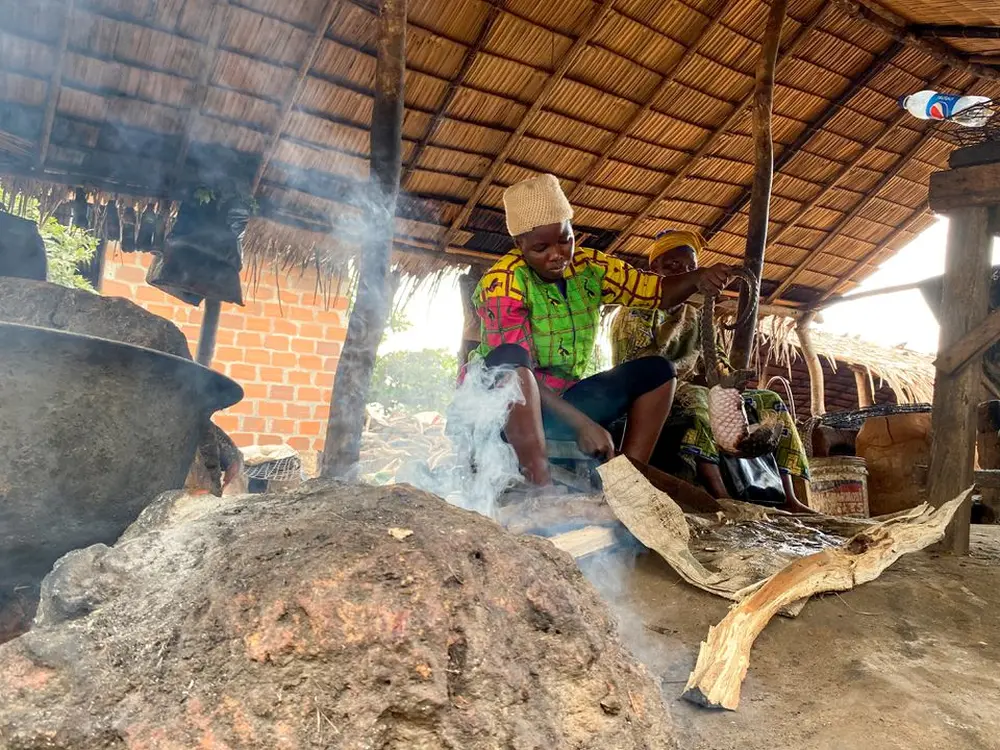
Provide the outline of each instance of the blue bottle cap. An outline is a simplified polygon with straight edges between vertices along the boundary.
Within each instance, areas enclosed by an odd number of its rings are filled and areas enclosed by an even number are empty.
[[[905,110],[906,104],[906,100],[908,99],[908,95],[903,95],[898,98],[898,104],[900,108],[904,108]]]

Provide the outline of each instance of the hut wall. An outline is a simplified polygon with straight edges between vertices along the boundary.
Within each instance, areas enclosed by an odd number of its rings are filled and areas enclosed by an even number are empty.
[[[244,275],[245,307],[223,303],[214,368],[239,382],[247,392],[243,401],[214,417],[217,424],[231,435],[238,446],[285,443],[302,452],[307,464],[316,451],[322,451],[334,375],[346,332],[348,299],[339,296],[327,302],[317,291],[315,273],[291,273],[276,280],[273,273],[264,273],[256,284]],[[145,275],[152,256],[145,253],[122,253],[115,245],[108,252],[102,294],[127,298],[149,311],[173,321],[187,337],[192,354],[196,348],[203,310],[183,303],[146,284]]]

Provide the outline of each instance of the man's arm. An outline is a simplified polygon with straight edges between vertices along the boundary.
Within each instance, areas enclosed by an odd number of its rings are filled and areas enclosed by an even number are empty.
[[[731,266],[719,264],[678,275],[663,277],[653,273],[640,270],[620,259],[592,250],[584,250],[593,254],[593,262],[605,268],[602,290],[602,304],[618,304],[628,307],[647,309],[668,309],[680,304],[699,291],[711,295],[718,294],[731,279]]]
[[[577,443],[581,451],[588,456],[599,457],[609,459],[614,456],[614,444],[610,433],[599,424],[565,400],[558,394],[543,383],[539,382],[538,387],[540,398],[543,408],[547,409],[572,428],[577,437]]]

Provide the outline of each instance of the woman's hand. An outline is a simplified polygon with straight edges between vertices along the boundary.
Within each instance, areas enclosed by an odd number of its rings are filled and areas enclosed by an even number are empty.
[[[697,282],[699,290],[704,294],[714,296],[718,295],[725,287],[733,277],[733,266],[725,264],[717,264],[712,266],[701,268],[694,272],[700,275]]]
[[[588,419],[577,428],[577,443],[581,451],[588,456],[609,460],[615,456],[614,444],[610,433],[600,425],[592,420]]]

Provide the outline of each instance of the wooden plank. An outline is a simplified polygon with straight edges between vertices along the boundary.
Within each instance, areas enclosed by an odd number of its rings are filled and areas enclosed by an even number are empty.
[[[953,374],[937,369],[932,414],[932,439],[927,500],[939,508],[973,482],[976,444],[976,406],[979,402],[982,373],[981,356],[976,356],[963,368]],[[939,347],[946,352],[988,316],[992,239],[988,232],[989,210],[975,207],[953,211],[950,218],[941,310],[938,316],[940,327]],[[954,526],[949,529],[945,547],[958,554],[968,554],[970,510],[966,507],[958,513]]]
[[[285,96],[276,124],[268,144],[263,153],[251,187],[252,194],[256,192],[271,160],[276,152],[289,117],[301,91],[304,82],[315,60],[334,14],[341,0],[328,0],[314,30],[305,54],[300,64],[296,77]],[[376,82],[375,96],[378,96],[378,82]]]
[[[60,34],[53,73],[48,86],[40,136],[36,165],[40,169],[44,167],[50,145],[61,87],[64,60],[69,38],[75,4],[75,0],[66,0],[66,10]]]
[[[546,538],[559,549],[569,554],[575,559],[579,559],[611,549],[619,543],[620,530],[614,526],[588,526],[583,528]]]
[[[937,172],[930,175],[929,206],[936,212],[946,212],[954,209],[972,206],[989,206],[1000,205],[1000,162],[989,164],[982,164]]]
[[[746,241],[743,267],[752,277],[752,282],[745,280],[740,291],[738,321],[733,337],[730,359],[734,369],[747,369],[752,355],[757,329],[761,277],[763,273],[769,223],[769,212],[774,171],[774,150],[772,132],[772,114],[777,57],[782,28],[787,12],[788,0],[771,0],[768,18],[755,78],[755,88],[752,112],[752,128],[755,166],[748,218],[749,223]]]
[[[383,0],[378,22],[375,88],[370,135],[370,207],[367,214],[368,232],[363,245],[355,304],[348,321],[348,328],[336,374],[320,473],[333,477],[347,475],[358,462],[366,404],[378,347],[388,320],[395,284],[390,282],[390,266],[402,161],[402,139],[406,46],[406,18],[407,0]],[[331,14],[338,0],[331,0],[326,11]],[[326,14],[323,32],[330,21]]]
[[[1000,141],[991,141],[963,148],[957,148],[950,153],[948,164],[951,169],[993,163],[1000,163]]]
[[[510,136],[479,182],[463,208],[456,216],[448,230],[444,234],[440,243],[441,250],[449,245],[457,233],[462,229],[483,196],[492,184],[498,172],[509,158],[532,122],[541,111],[556,88],[599,30],[613,9],[615,0],[603,0],[599,6],[594,9],[588,23],[569,49],[561,58],[553,73],[548,78],[515,130]]]
[[[848,590],[877,578],[903,555],[924,549],[943,537],[947,526],[959,509],[967,505],[972,489],[968,489],[935,511],[925,505],[916,517],[874,525],[858,534],[839,548],[825,550],[792,562],[735,605],[718,625],[710,627],[706,640],[702,642],[697,660],[683,693],[684,699],[702,706],[735,710],[739,704],[742,683],[747,673],[751,648],[758,635],[781,609],[820,593]]]
[[[874,390],[871,373],[865,368],[857,367],[852,369],[854,375],[858,397],[858,404],[859,408],[863,409],[874,405]]]
[[[993,311],[977,325],[946,351],[938,356],[934,364],[940,370],[950,375],[969,363],[973,358],[984,354],[989,347],[1000,340],[1000,308]]]

